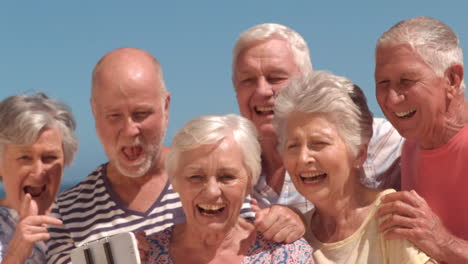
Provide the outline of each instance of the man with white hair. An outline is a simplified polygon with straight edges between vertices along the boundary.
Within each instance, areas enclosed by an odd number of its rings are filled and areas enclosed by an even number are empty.
[[[254,188],[253,197],[257,199],[261,208],[275,204],[280,204],[292,206],[303,212],[309,211],[313,206],[309,201],[299,194],[285,170],[280,155],[277,150],[278,139],[272,123],[275,94],[281,89],[288,85],[290,79],[312,71],[312,67],[307,43],[297,32],[285,26],[276,24],[259,24],[243,32],[238,39],[233,50],[232,79],[234,85],[241,114],[252,121],[255,125],[259,133],[259,138],[262,148],[262,174],[258,183]],[[366,177],[363,181],[367,186],[385,188],[390,187],[399,188],[399,168],[398,164],[402,139],[388,121],[375,117],[372,137],[364,166]]]
[[[375,71],[376,96],[383,113],[405,139],[401,157],[402,187],[405,191],[388,195],[383,197],[379,215],[391,215],[380,227],[388,239],[402,238],[410,241],[433,258],[443,263],[468,263],[468,180],[466,176],[468,169],[468,106],[464,92],[465,88],[462,50],[455,32],[439,20],[427,17],[415,17],[398,23],[385,32],[378,40],[375,55],[376,64]]]

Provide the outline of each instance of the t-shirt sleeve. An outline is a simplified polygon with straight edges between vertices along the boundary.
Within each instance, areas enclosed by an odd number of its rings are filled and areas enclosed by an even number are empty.
[[[404,240],[396,239],[398,240],[385,240],[386,254],[387,259],[389,264],[416,264],[425,263],[430,260],[430,257],[420,250],[414,246],[410,241]]]

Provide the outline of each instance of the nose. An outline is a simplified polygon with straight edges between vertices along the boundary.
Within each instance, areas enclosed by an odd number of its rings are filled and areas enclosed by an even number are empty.
[[[46,171],[46,164],[44,164],[42,160],[38,160],[33,163],[31,172],[32,176],[36,178],[40,178],[44,176]]]
[[[273,96],[275,93],[275,91],[272,84],[267,81],[266,78],[262,77],[258,79],[257,89],[257,93],[264,96]]]
[[[123,131],[126,136],[132,137],[138,135],[140,130],[140,123],[132,119],[134,118],[128,117],[126,122],[124,124]]]
[[[304,146],[301,150],[299,157],[299,163],[302,165],[307,165],[312,163],[316,160],[315,159],[312,152],[309,148],[305,147]]]
[[[388,90],[386,103],[390,105],[396,105],[404,101],[405,95],[394,88],[392,88]]]
[[[217,197],[221,195],[221,190],[217,181],[215,177],[211,177],[206,183],[205,188],[205,192],[206,196],[210,198]]]

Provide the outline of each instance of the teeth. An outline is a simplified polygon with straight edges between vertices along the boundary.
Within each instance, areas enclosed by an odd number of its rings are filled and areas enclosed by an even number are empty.
[[[404,117],[416,111],[415,109],[413,109],[403,112],[395,112],[396,116],[402,118],[400,117]]]
[[[322,172],[311,173],[313,172],[307,172],[309,173],[304,173],[300,174],[300,177],[305,178],[311,178],[319,176],[326,174]]]
[[[273,107],[271,106],[269,107],[256,107],[256,110],[259,112],[269,112],[273,111]]]
[[[225,207],[225,205],[218,205],[202,204],[197,205],[202,209],[207,210],[217,210],[221,209]]]

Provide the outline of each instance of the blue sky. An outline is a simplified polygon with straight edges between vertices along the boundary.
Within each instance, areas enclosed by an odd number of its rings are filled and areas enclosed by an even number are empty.
[[[122,1],[118,0],[108,1],[89,0],[71,1],[62,0],[46,1],[10,1],[0,2],[0,99],[22,92],[41,91],[70,105],[78,123],[77,135],[80,141],[79,152],[72,166],[65,171],[64,184],[68,186],[81,180],[98,165],[107,160],[95,134],[94,123],[89,104],[91,70],[101,56],[112,49],[126,46],[142,48],[153,54],[162,64],[167,88],[171,92],[170,121],[165,143],[169,144],[175,132],[187,121],[198,115],[238,113],[235,97],[231,82],[231,52],[234,42],[242,31],[256,24],[270,22],[284,24],[298,31],[309,44],[314,69],[329,70],[336,74],[346,76],[362,87],[367,95],[370,107],[376,116],[382,116],[375,99],[373,79],[374,62],[373,53],[376,40],[384,31],[400,20],[420,15],[431,16],[441,20],[453,28],[460,38],[464,51],[468,54],[468,1],[374,1],[272,1],[253,0],[247,1]]]

